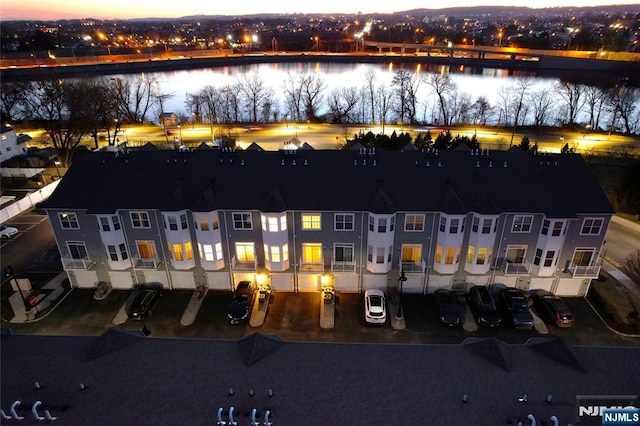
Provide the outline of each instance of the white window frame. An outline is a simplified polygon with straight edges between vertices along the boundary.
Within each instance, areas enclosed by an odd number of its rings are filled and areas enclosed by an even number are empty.
[[[533,215],[515,215],[513,219],[511,233],[530,233],[532,229],[533,221]]]
[[[84,241],[67,241],[66,244],[69,255],[72,259],[77,260],[88,260],[89,258],[88,252]],[[74,257],[71,248],[71,246],[78,247],[82,247],[84,252],[84,257]]]
[[[318,231],[322,230],[322,217],[320,213],[301,213],[301,229],[305,231]]]
[[[526,258],[528,246],[526,245],[507,245],[506,249],[505,250],[505,261],[509,260],[507,254],[508,254],[510,250],[524,250],[523,256],[522,257],[522,261],[517,263],[511,259],[511,263],[516,264],[524,264]]]
[[[423,232],[425,223],[425,214],[405,214],[405,221],[404,232]],[[420,225],[420,229],[416,229],[418,224]],[[419,218],[422,221],[418,221]]]
[[[584,218],[582,223],[580,235],[600,235],[604,224],[604,218],[589,217]],[[595,223],[600,222],[597,226],[597,232],[593,232],[596,228]],[[592,221],[590,225],[587,226],[587,221]],[[587,230],[587,232],[584,231]]]
[[[251,212],[233,212],[232,214],[233,230],[252,230],[253,228],[252,216]],[[239,222],[240,226],[236,226]]]
[[[349,232],[354,230],[354,225],[355,217],[353,213],[334,213],[334,230],[340,232],[345,232],[345,231]],[[350,221],[346,219],[350,217]],[[348,229],[347,225],[351,225]],[[342,225],[342,228],[338,227]]]
[[[334,243],[333,256],[333,260],[336,262],[355,262],[355,255],[354,244],[352,243]],[[350,260],[338,259],[336,255],[337,251],[338,248],[342,249],[342,250],[344,254],[345,249],[349,249],[350,250],[351,258]]]
[[[59,212],[58,215],[61,227],[64,229],[75,230],[80,229],[79,224],[78,217],[76,213],[70,212]]]
[[[144,211],[130,211],[130,217],[132,225],[132,228],[139,229],[147,229],[151,228],[151,225],[148,212]],[[135,223],[138,222],[138,224]]]

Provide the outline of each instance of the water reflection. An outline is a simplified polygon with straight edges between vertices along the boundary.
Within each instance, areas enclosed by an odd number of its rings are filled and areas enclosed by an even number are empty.
[[[504,69],[484,68],[430,64],[407,64],[391,62],[387,64],[353,64],[301,62],[297,63],[267,63],[152,73],[146,73],[144,77],[155,81],[159,91],[171,97],[164,102],[164,111],[170,111],[185,116],[191,116],[185,103],[188,94],[195,94],[206,86],[220,87],[236,84],[243,75],[256,74],[273,90],[277,108],[282,118],[286,115],[283,82],[289,74],[315,74],[322,80],[326,89],[323,95],[326,98],[331,90],[354,87],[361,88],[365,85],[368,73],[374,73],[376,86],[384,85],[391,89],[391,84],[395,71],[402,69],[417,73],[433,73],[444,74],[449,73],[459,93],[469,97],[472,102],[481,97],[486,98],[493,107],[497,104],[500,91],[507,87],[514,87],[521,78],[533,78],[532,89],[553,91],[560,80],[554,77],[539,77],[533,72],[511,71]],[[427,108],[431,110],[434,99],[433,91],[424,84],[418,90],[420,111],[415,116],[419,118],[428,116]],[[141,75],[125,74],[111,77],[116,77],[126,80],[137,80]],[[320,115],[327,112],[326,101],[322,111],[318,111]],[[588,121],[588,117],[579,116],[579,121]]]

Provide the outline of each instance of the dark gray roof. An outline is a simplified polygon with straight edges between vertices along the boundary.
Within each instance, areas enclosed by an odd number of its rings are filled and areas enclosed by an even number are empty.
[[[213,204],[220,209],[257,209],[277,186],[281,203],[291,210],[341,211],[368,211],[372,205],[378,205],[382,193],[386,207],[402,211],[441,211],[452,214],[471,211],[483,214],[510,212],[545,213],[548,217],[569,218],[579,214],[612,214],[613,209],[587,163],[577,154],[538,155],[497,151],[474,156],[474,151],[434,151],[427,153],[419,151],[365,153],[361,150],[236,151],[204,150],[181,152],[174,150],[142,150],[116,156],[112,153],[99,152],[83,155],[76,160],[44,207],[52,209],[86,209],[91,213],[112,213],[119,209],[128,208],[205,211],[207,205]],[[216,203],[202,203],[205,196]]]
[[[640,380],[635,372],[640,371],[640,350],[636,347],[574,347],[585,367],[584,372],[560,364],[521,345],[508,345],[512,360],[510,371],[493,366],[462,345],[414,345],[286,342],[255,364],[246,365],[235,341],[145,338],[93,360],[86,356],[102,337],[65,337],[12,335],[2,337],[0,405],[6,413],[14,400],[21,400],[20,412],[25,416],[25,424],[34,424],[30,406],[38,399],[58,418],[56,425],[215,425],[217,408],[224,408],[226,422],[229,408],[233,405],[239,425],[249,425],[251,408],[259,410],[261,422],[266,409],[271,411],[273,424],[281,426],[416,424],[492,426],[506,424],[506,419],[518,419],[528,424],[527,415],[532,412],[540,423],[551,424],[550,415],[558,416],[562,424],[575,423],[576,395],[634,395],[640,388]],[[527,405],[517,400],[528,393]],[[548,394],[553,396],[552,404],[545,403]],[[41,390],[34,390],[35,381],[40,382]],[[462,395],[468,395],[468,403],[462,403]]]

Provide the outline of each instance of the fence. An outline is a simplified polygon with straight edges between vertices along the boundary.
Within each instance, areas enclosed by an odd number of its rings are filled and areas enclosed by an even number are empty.
[[[5,207],[0,210],[0,223],[3,223],[25,211],[36,206],[39,203],[47,199],[59,184],[60,180],[58,180],[36,191],[31,193],[24,197]]]

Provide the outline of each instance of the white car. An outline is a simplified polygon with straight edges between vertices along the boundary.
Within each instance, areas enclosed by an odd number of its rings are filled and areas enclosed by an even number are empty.
[[[381,290],[375,289],[370,289],[365,292],[365,322],[369,324],[384,324],[386,321],[386,308],[385,295]]]
[[[6,226],[2,225],[4,226],[0,226],[0,237],[3,239],[7,239],[12,238],[19,233],[17,228]]]

